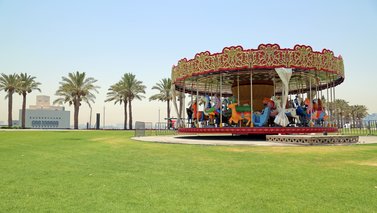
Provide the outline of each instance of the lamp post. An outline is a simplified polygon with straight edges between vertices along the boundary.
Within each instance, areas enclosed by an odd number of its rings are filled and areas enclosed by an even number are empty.
[[[105,105],[103,108],[103,129],[105,129]]]
[[[160,124],[161,124],[160,121],[160,108],[158,108],[158,129],[160,130],[161,129]]]
[[[92,107],[90,106],[89,105],[90,109],[90,116],[89,125],[89,129],[91,129],[92,115]]]

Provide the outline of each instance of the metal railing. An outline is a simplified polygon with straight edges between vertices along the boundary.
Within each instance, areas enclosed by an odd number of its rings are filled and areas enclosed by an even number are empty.
[[[342,126],[340,127],[339,125],[339,132],[343,135],[377,135],[377,120],[368,120],[370,121],[365,121],[354,123],[346,123]]]
[[[346,123],[342,126],[338,126],[339,132],[340,134],[345,135],[376,135],[377,137],[377,120],[372,120],[368,121],[364,121],[355,123]],[[161,124],[157,124],[153,125],[152,122],[143,122],[137,121],[135,124],[135,137],[144,136],[148,136],[169,135],[173,135],[177,134],[177,130],[172,128],[168,129],[167,125]]]
[[[151,122],[142,122],[138,121],[136,122],[135,123],[135,132],[134,136],[136,137],[147,136],[169,135],[173,135],[177,134],[177,130],[172,128],[152,128],[153,126]]]

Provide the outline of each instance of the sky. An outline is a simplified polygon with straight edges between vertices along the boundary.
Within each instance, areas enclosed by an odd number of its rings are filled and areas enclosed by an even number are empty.
[[[295,44],[310,45],[316,52],[326,48],[343,57],[345,68],[345,81],[336,88],[336,98],[346,99],[351,105],[359,104],[367,106],[369,113],[377,113],[377,71],[375,63],[377,59],[377,2],[364,0],[358,1],[319,0],[315,1],[220,1],[142,1],[78,1],[74,0],[52,1],[0,0],[0,73],[8,74],[25,72],[33,76],[41,83],[41,93],[35,91],[28,95],[28,105],[34,105],[36,95],[49,95],[53,101],[61,78],[71,72],[80,71],[98,80],[97,84],[100,88],[93,106],[93,113],[101,113],[105,110],[105,125],[118,125],[123,123],[123,107],[105,101],[108,88],[119,80],[124,73],[132,73],[147,86],[145,100],[133,102],[133,121],[156,122],[166,116],[166,103],[147,100],[150,96],[158,92],[151,87],[160,80],[171,76],[171,68],[182,58],[192,59],[195,54],[207,50],[212,53],[221,52],[225,46],[241,45],[246,49],[256,48],[263,43],[277,43],[282,48],[293,48]],[[7,121],[7,102],[4,91],[0,91],[0,121]],[[80,110],[79,123],[84,124],[89,121],[89,106],[83,105]],[[18,112],[21,107],[21,95],[14,95],[13,119],[18,119]],[[66,109],[70,111],[73,118],[73,108],[66,104]]]

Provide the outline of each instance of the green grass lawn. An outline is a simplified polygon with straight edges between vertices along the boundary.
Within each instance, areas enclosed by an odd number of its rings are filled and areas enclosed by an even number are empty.
[[[138,142],[130,139],[134,132],[116,131],[37,131],[33,132],[23,131],[0,131],[0,212],[377,212],[377,145],[290,147],[234,147],[212,146],[178,145]]]

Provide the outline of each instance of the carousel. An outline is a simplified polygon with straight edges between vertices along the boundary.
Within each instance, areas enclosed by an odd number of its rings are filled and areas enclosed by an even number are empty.
[[[222,52],[212,54],[207,51],[196,54],[194,58],[189,60],[185,58],[178,61],[177,65],[172,67],[172,81],[173,101],[178,117],[177,124],[179,133],[200,134],[206,133],[213,134],[223,133],[241,135],[260,134],[265,135],[338,132],[331,104],[335,99],[335,87],[344,81],[344,68],[342,56],[335,57],[332,51],[325,49],[320,52],[315,51],[309,46],[297,45],[292,48],[281,48],[276,44],[262,44],[256,49],[244,49],[240,46],[225,47]]]

